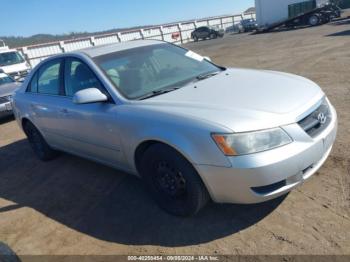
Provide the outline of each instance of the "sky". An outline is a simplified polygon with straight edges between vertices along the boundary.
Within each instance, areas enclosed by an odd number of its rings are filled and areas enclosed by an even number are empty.
[[[91,32],[102,31],[111,29],[164,23],[211,16],[229,14],[235,14],[243,12],[249,7],[254,6],[254,0],[0,0],[0,36],[28,36],[41,33],[58,34],[74,32]]]

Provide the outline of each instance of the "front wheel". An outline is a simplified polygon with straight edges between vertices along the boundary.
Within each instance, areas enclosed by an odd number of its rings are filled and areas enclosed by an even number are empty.
[[[48,161],[56,157],[57,155],[57,151],[53,150],[47,143],[44,138],[39,131],[32,123],[28,122],[24,124],[23,129],[34,152],[38,157],[40,159],[43,161]]]
[[[195,34],[193,37],[193,38],[195,42],[198,42],[198,38]]]
[[[320,23],[320,19],[317,15],[313,15],[311,16],[310,16],[308,21],[310,26],[315,26],[319,24]]]
[[[190,163],[180,154],[175,149],[163,144],[156,144],[147,149],[141,160],[140,168],[140,172],[153,197],[160,207],[169,213],[178,216],[191,216],[196,214],[200,209],[206,205],[210,197],[201,179],[196,171]]]
[[[216,39],[217,38],[217,34],[213,33],[211,33],[209,37],[211,39]]]

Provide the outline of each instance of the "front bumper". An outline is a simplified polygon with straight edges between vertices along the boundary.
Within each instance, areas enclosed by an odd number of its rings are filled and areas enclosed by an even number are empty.
[[[234,157],[229,157],[231,164],[231,168],[203,165],[196,165],[195,167],[205,183],[213,201],[220,203],[239,203],[246,204],[263,202],[278,197],[287,193],[302,183],[313,175],[322,165],[326,160],[330,153],[336,137],[337,129],[337,116],[334,108],[330,105],[332,119],[328,126],[316,137],[312,138],[306,133],[301,128],[298,124],[294,124],[284,127],[287,132],[293,136],[294,142],[290,144],[276,149],[249,155]]]
[[[11,102],[4,102],[6,103],[1,103],[0,106],[0,117],[8,116],[13,114]]]
[[[28,74],[29,74],[30,70],[24,70],[22,71],[11,73],[8,74],[14,79],[19,82],[23,82]]]

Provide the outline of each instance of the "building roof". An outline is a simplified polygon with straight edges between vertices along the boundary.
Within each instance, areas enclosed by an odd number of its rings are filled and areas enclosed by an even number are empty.
[[[84,53],[91,57],[95,57],[107,54],[125,50],[140,47],[158,44],[165,43],[165,42],[154,40],[135,40],[133,41],[121,42],[119,43],[103,45],[91,47],[77,51],[78,52]]]

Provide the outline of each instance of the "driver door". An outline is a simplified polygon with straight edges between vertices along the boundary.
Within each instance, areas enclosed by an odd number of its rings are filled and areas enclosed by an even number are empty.
[[[60,113],[61,125],[60,130],[62,131],[61,135],[64,141],[64,147],[67,151],[111,165],[121,167],[123,162],[122,157],[118,124],[118,119],[117,106],[111,98],[107,101],[102,103],[78,104],[73,103],[72,99],[75,93],[81,90],[89,88],[98,88],[103,93],[110,97],[108,93],[94,73],[84,62],[76,58],[66,58],[64,69],[64,90],[66,98],[62,109]]]

